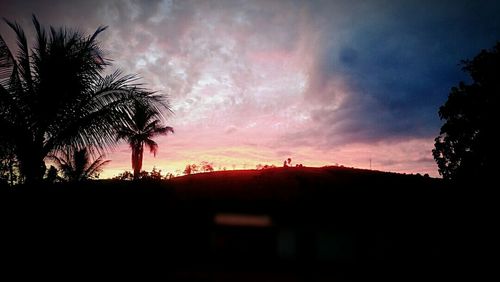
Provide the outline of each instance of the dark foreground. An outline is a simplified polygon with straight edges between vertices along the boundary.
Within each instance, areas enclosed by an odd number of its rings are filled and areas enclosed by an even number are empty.
[[[413,280],[450,280],[460,278],[477,279],[489,266],[482,256],[489,247],[488,233],[491,217],[484,209],[482,195],[471,193],[473,187],[451,187],[439,180],[420,177],[341,168],[280,168],[258,171],[233,171],[194,175],[163,182],[139,182],[99,181],[75,184],[43,185],[36,187],[19,187],[14,190],[2,189],[2,247],[1,254],[4,268],[20,278],[24,276],[103,279],[121,277],[146,279],[152,277],[170,281],[351,281],[379,279],[404,281]]]

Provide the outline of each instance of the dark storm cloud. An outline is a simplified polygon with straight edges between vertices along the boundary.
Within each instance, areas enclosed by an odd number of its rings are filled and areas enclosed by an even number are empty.
[[[496,1],[367,1],[353,5],[338,1],[333,2],[325,1],[312,4],[313,14],[320,19],[315,24],[322,33],[321,47],[318,53],[315,73],[310,94],[322,97],[321,102],[327,106],[316,110],[316,116],[325,131],[326,142],[342,142],[333,136],[342,133],[344,142],[367,142],[390,138],[424,137],[436,135],[440,124],[437,115],[437,109],[445,100],[451,86],[466,78],[457,65],[461,60],[469,58],[484,48],[488,48],[500,39],[500,2]],[[336,92],[326,93],[317,87],[336,77],[346,78],[351,93],[339,108],[332,112],[328,108],[328,101],[335,98]],[[344,12],[339,19],[331,21],[323,21],[334,11],[336,6]],[[339,33],[339,25],[347,30]]]

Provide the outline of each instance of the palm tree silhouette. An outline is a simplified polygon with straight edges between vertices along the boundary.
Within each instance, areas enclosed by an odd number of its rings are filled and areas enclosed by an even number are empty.
[[[105,165],[107,165],[111,160],[104,160],[104,157],[101,153],[95,160],[91,161],[90,155],[87,148],[80,149],[72,148],[65,151],[60,152],[61,156],[52,156],[52,158],[63,174],[65,179],[72,182],[77,181],[81,181],[86,180],[92,178],[97,178]]]
[[[136,82],[137,76],[123,75],[118,71],[108,75],[102,74],[111,61],[103,57],[103,52],[96,39],[107,27],[100,27],[90,36],[68,29],[51,27],[49,33],[41,26],[34,15],[33,22],[35,30],[35,41],[33,48],[29,47],[26,35],[19,24],[5,20],[17,37],[17,52],[12,52],[0,35],[0,137],[5,136],[14,147],[20,166],[20,170],[27,182],[36,182],[42,179],[45,170],[44,159],[50,154],[63,150],[67,145],[82,148],[92,145],[101,153],[116,144],[116,131],[125,121],[125,116],[130,116],[133,111],[135,102],[154,109],[159,113],[163,110],[170,110],[166,100],[161,96],[145,89]]]
[[[132,150],[132,154],[131,161],[134,172],[134,179],[138,179],[142,168],[144,145],[146,145],[155,156],[158,149],[158,144],[150,138],[160,135],[165,135],[169,132],[174,133],[174,129],[169,126],[162,126],[161,121],[157,118],[159,117],[158,112],[149,107],[145,107],[139,103],[135,103],[134,111],[133,114],[126,125],[121,127],[117,135],[117,140],[124,139],[128,142]]]

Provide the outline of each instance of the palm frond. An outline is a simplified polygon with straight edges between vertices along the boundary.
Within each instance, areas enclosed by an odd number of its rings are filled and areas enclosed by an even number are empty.
[[[153,136],[160,135],[164,135],[168,133],[169,132],[173,134],[174,132],[174,131],[173,127],[167,126],[163,127],[158,127],[153,130]]]
[[[48,151],[51,147],[57,148],[66,144],[72,144],[80,148],[93,144],[100,152],[104,152],[108,149],[113,148],[116,144],[116,134],[120,127],[126,122],[124,112],[129,115],[133,112],[132,101],[140,97],[141,93],[135,93],[128,91],[118,90],[114,93],[109,92],[107,96],[113,98],[106,101],[102,99],[98,101],[90,101],[87,105],[83,105],[78,112],[79,119],[70,119],[59,127],[46,146]]]
[[[26,86],[29,92],[32,93],[33,91],[33,83],[32,79],[29,49],[27,39],[23,29],[17,22],[12,22],[4,18],[4,20],[11,29],[16,33],[17,39],[18,51],[17,56],[18,66],[20,74],[23,79],[23,82]]]
[[[100,155],[97,159],[92,162],[85,171],[84,174],[85,178],[92,178],[98,174],[103,170],[104,166],[110,163],[112,161],[110,160],[106,160],[102,159],[105,157],[102,155]]]
[[[9,79],[12,74],[14,66],[16,65],[16,62],[8,46],[2,36],[0,36],[0,83],[7,79]]]
[[[155,157],[158,149],[158,144],[154,141],[150,139],[146,139],[145,138],[144,143],[149,149],[151,154],[152,152]]]
[[[16,61],[9,48],[3,38],[0,35],[0,126],[1,130],[0,135],[6,137],[11,140],[19,134],[13,134],[22,131],[22,129],[19,125],[24,123],[23,119],[30,115],[26,113],[23,103],[24,90],[18,77],[18,70]],[[22,95],[14,95],[19,92]]]
[[[96,38],[101,32],[105,31],[108,27],[109,26],[99,26],[93,34],[89,39],[88,41],[90,42],[94,42]]]
[[[69,181],[80,181],[92,178],[102,170],[104,166],[110,162],[109,160],[103,160],[104,156],[100,155],[92,161],[88,152],[92,150],[87,148],[80,149],[73,147],[68,147],[59,152],[59,156],[55,155],[49,155],[49,157],[59,169],[62,173],[65,179]]]
[[[155,130],[161,126],[161,121],[158,119],[150,120],[153,118],[151,117],[150,117],[147,124],[142,130],[142,131],[147,132],[153,134]]]
[[[119,141],[123,139],[130,140],[135,133],[133,130],[125,126],[123,126],[117,131],[116,136],[116,141]]]
[[[47,53],[47,35],[45,30],[40,24],[38,20],[34,14],[32,18],[36,33],[37,44],[34,49],[33,56],[33,64],[35,75],[39,74],[39,73],[43,72],[43,67]],[[37,80],[40,80],[39,76]]]

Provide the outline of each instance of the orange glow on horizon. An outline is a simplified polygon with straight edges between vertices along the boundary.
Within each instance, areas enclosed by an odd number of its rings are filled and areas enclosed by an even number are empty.
[[[150,171],[154,168],[161,170],[162,174],[171,173],[175,176],[181,176],[187,164],[199,164],[204,161],[211,163],[215,171],[242,169],[256,169],[256,165],[272,165],[282,168],[284,160],[288,158],[292,159],[292,165],[301,164],[307,167],[319,167],[335,165],[365,169],[370,169],[370,161],[372,170],[388,171],[402,173],[426,173],[434,177],[439,177],[438,173],[429,148],[432,148],[429,141],[424,139],[368,145],[362,144],[352,144],[341,146],[336,150],[321,151],[307,147],[300,147],[293,150],[276,150],[271,148],[247,146],[238,146],[216,147],[205,149],[188,147],[168,152],[168,137],[165,143],[156,157],[148,154],[144,156],[143,170]],[[112,161],[101,174],[101,178],[111,178],[127,170],[131,172],[130,157],[128,148],[107,156]],[[428,154],[426,158],[422,153]]]

